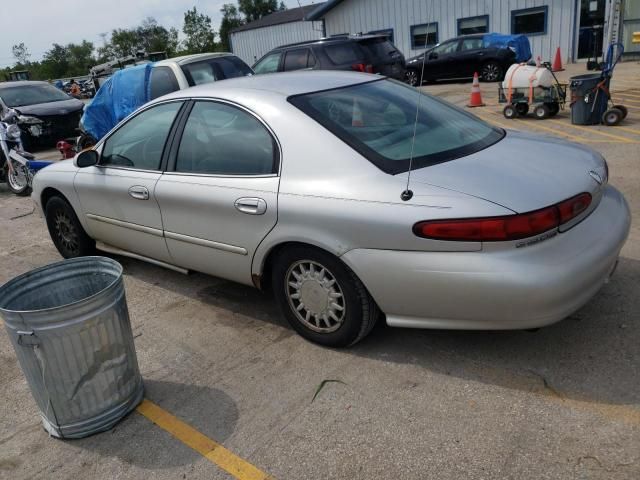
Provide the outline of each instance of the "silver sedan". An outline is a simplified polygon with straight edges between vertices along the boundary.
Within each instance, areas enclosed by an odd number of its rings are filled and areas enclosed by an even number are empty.
[[[523,329],[543,326],[561,320],[586,303],[610,277],[630,228],[630,212],[623,196],[608,183],[608,167],[601,155],[589,149],[562,141],[498,129],[459,109],[405,85],[378,76],[335,72],[299,72],[230,80],[176,92],[149,103],[121,123],[94,147],[71,160],[58,163],[36,174],[32,197],[44,213],[52,240],[64,258],[92,254],[96,249],[131,256],[183,272],[194,270],[272,291],[286,318],[295,330],[311,341],[330,346],[349,346],[369,334],[379,316],[397,327],[464,329]]]

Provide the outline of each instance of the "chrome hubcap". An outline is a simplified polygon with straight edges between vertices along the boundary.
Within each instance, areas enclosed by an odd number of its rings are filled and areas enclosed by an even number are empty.
[[[26,168],[21,164],[17,164],[12,161],[12,170],[8,172],[8,181],[13,189],[17,190],[21,190],[25,189],[28,185],[28,172]]]
[[[301,260],[291,265],[285,276],[285,288],[289,304],[299,321],[315,332],[328,333],[335,331],[341,326],[345,319],[346,307],[343,293],[334,275],[327,269],[319,263],[309,260]]]
[[[55,217],[55,227],[56,233],[61,244],[64,248],[70,252],[74,252],[78,249],[77,234],[68,215],[62,212],[58,212]]]
[[[407,77],[408,83],[412,86],[416,86],[418,82],[418,76],[417,72],[413,71],[409,71],[408,73],[407,71]]]

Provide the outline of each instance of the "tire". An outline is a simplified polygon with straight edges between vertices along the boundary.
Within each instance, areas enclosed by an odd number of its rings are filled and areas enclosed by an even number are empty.
[[[504,72],[502,66],[498,62],[494,61],[489,61],[484,64],[481,68],[481,76],[484,82],[494,82],[499,81],[502,77]]]
[[[11,192],[18,196],[28,196],[31,192],[30,177],[29,168],[16,161],[9,159],[13,170],[12,174],[7,165],[5,165],[6,171],[6,182],[8,187]]]
[[[605,112],[602,116],[602,124],[609,126],[613,126],[617,125],[622,121],[623,117],[623,112],[617,108],[611,108]]]
[[[521,102],[516,104],[515,103],[515,108],[519,116],[526,116],[529,111],[529,105],[530,104]]]
[[[83,228],[70,204],[65,200],[58,196],[53,196],[48,201],[45,208],[45,214],[48,229],[53,242],[60,254],[65,258],[72,258],[91,255],[95,252],[95,241],[89,237]]]
[[[272,287],[280,309],[291,326],[304,338],[320,345],[337,348],[351,346],[363,339],[374,327],[379,311],[375,303],[355,274],[336,257],[322,250],[304,246],[295,246],[285,250],[276,258],[272,271]],[[308,305],[303,304],[306,297]]]
[[[621,111],[623,116],[622,117],[623,121],[627,116],[628,114],[628,110],[626,106],[622,105],[615,105],[612,107]]]
[[[550,103],[546,104],[549,110],[549,116],[552,117],[558,114],[560,107],[558,103],[556,102],[552,102],[554,103]]]
[[[420,72],[418,72],[418,70],[411,68],[412,69],[407,69],[405,76],[406,79],[406,83],[410,85],[415,87],[419,86],[419,80]]]
[[[541,120],[543,120],[549,117],[550,113],[550,111],[549,107],[545,104],[540,104],[535,107],[533,112],[536,119]]]
[[[518,117],[518,112],[515,106],[510,104],[509,104],[504,107],[503,112],[504,117],[508,119],[514,119]]]

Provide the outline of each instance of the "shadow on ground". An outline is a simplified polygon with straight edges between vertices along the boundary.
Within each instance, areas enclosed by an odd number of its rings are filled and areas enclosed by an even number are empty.
[[[408,330],[387,327],[382,320],[368,338],[347,352],[375,360],[416,365],[433,372],[506,388],[547,393],[563,398],[610,404],[629,405],[640,403],[640,386],[637,381],[640,376],[640,325],[638,321],[638,304],[640,297],[640,261],[622,257],[616,275],[586,306],[562,322],[536,331],[480,331]],[[125,271],[139,280],[152,283],[235,314],[229,316],[228,325],[241,330],[258,321],[267,322],[283,328],[283,336],[291,336],[293,332],[280,314],[271,296],[248,287],[201,274],[194,274],[187,277],[133,260],[119,258],[125,265]]]
[[[79,440],[67,441],[73,445],[97,453],[105,458],[117,457],[124,463],[147,469],[162,469],[191,464],[201,457],[198,453],[172,438],[170,434],[156,426],[137,412],[133,412],[110,431]],[[190,384],[145,380],[145,397],[160,406],[207,436],[222,444],[234,431],[239,415],[235,402],[222,390]]]

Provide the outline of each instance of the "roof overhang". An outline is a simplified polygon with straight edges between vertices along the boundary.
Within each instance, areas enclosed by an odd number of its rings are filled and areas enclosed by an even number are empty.
[[[320,5],[316,9],[312,10],[305,18],[305,20],[310,21],[320,20],[322,17],[332,9],[344,1],[345,0],[330,0]]]

